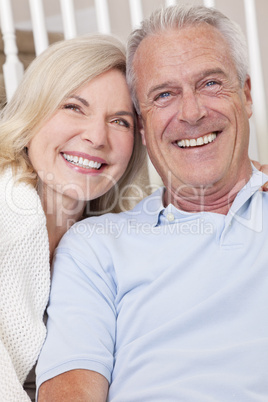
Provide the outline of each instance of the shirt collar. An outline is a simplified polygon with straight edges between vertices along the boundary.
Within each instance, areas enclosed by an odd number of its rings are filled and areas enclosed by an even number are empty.
[[[160,214],[164,214],[166,216],[170,213],[174,214],[176,219],[183,218],[194,214],[179,210],[171,204],[164,208],[163,199],[165,188],[161,187],[155,191],[155,192],[145,199],[143,203],[144,221],[145,221],[153,226],[158,226]],[[237,212],[252,196],[255,193],[259,190],[264,183],[268,181],[268,176],[263,173],[259,171],[252,165],[252,175],[250,179],[237,195],[226,217],[226,221],[231,221],[233,217]],[[195,212],[195,218],[197,215]]]
[[[143,213],[142,217],[144,218],[144,221],[152,225],[153,226],[157,226],[159,218],[160,213],[165,209],[163,202],[163,198],[165,189],[165,187],[161,187],[158,189],[143,201]]]
[[[268,176],[258,170],[252,165],[252,175],[250,179],[237,195],[226,217],[226,224],[229,224],[233,218],[238,212],[241,208],[256,192],[260,190],[263,184],[268,181]]]

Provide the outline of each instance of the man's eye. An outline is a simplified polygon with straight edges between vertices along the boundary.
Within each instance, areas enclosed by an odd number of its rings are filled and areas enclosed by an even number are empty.
[[[161,93],[156,95],[154,99],[154,102],[160,106],[165,105],[167,102],[167,100],[171,99],[171,93],[167,91]]]
[[[170,96],[170,92],[164,92],[159,95],[158,94],[158,98],[166,98]]]
[[[211,86],[218,85],[218,82],[217,82],[213,80],[206,83],[207,88],[208,87]]]
[[[63,109],[68,109],[73,110],[77,112],[80,112],[81,110],[79,106],[75,104],[65,104],[64,106],[63,104]]]

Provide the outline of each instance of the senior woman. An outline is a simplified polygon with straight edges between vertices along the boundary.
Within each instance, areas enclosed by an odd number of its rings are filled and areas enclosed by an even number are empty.
[[[121,194],[132,198],[129,184],[142,167],[146,155],[137,128],[135,115],[125,79],[125,49],[117,39],[103,35],[93,35],[80,37],[54,44],[32,62],[12,99],[2,111],[0,122],[0,262],[0,401],[30,401],[23,387],[26,377],[36,361],[45,336],[44,313],[47,304],[50,284],[50,264],[54,250],[62,236],[73,223],[85,216],[111,211],[119,212],[122,207]]]

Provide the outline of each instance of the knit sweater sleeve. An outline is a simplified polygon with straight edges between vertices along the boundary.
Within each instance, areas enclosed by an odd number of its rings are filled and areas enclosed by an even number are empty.
[[[30,399],[24,390],[16,374],[16,372],[9,354],[2,341],[0,339],[0,357],[1,355],[0,364],[0,398],[1,402],[29,402]]]
[[[16,183],[9,170],[0,177],[0,362],[0,401],[23,401],[29,400],[22,387],[27,375],[36,361],[43,343],[46,334],[43,318],[44,311],[48,300],[50,276],[49,257],[49,247],[45,216],[38,196],[35,189],[23,183]]]

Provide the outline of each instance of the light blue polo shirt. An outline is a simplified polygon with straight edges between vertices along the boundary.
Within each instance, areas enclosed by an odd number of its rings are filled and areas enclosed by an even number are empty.
[[[85,369],[97,371],[106,377],[110,383],[109,401],[116,402],[268,402],[268,194],[257,190],[268,178],[255,170],[251,179],[237,196],[227,216],[208,212],[198,213],[186,213],[178,210],[171,205],[164,209],[162,202],[163,190],[159,190],[144,200],[131,212],[86,219],[72,227],[62,240],[56,254],[50,304],[48,310],[48,335],[40,357],[37,369],[37,386],[52,377],[71,369]]]

